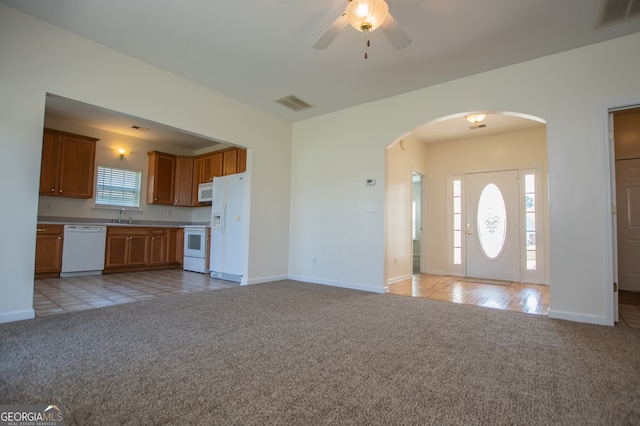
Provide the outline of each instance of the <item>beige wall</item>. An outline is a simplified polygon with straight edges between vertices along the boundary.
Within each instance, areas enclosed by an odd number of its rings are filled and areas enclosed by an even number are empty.
[[[491,136],[428,145],[425,159],[429,182],[426,225],[427,229],[427,270],[432,273],[447,274],[447,251],[442,249],[447,246],[447,200],[448,192],[447,179],[448,175],[511,169],[521,169],[539,167],[542,180],[538,183],[543,192],[538,195],[539,205],[542,209],[542,218],[548,217],[546,187],[547,189],[547,160],[546,127]],[[548,228],[545,227],[545,235],[548,236]],[[537,241],[548,241],[548,238],[544,238]]]
[[[511,169],[539,168],[541,180],[539,187],[543,190],[538,195],[538,205],[541,209],[543,224],[548,223],[548,216],[546,187],[547,163],[546,130],[544,126],[539,128],[490,136],[433,144],[426,144],[411,136],[404,137],[402,147],[399,141],[387,148],[387,189],[386,193],[387,219],[386,260],[387,284],[408,278],[412,274],[411,221],[411,206],[412,194],[411,173],[416,170],[426,176],[425,203],[423,226],[424,243],[423,264],[426,268],[425,272],[444,275],[448,273],[447,261],[448,235],[448,176],[476,172]],[[543,226],[544,234],[539,242],[548,242],[548,226]],[[549,249],[542,246],[543,253],[547,254]]]
[[[410,277],[413,271],[413,242],[411,232],[412,213],[411,206],[413,195],[412,172],[415,171],[423,175],[428,175],[428,169],[426,168],[427,146],[409,134],[386,149],[386,240],[385,244],[386,250],[385,258],[386,276],[386,283],[393,283]]]

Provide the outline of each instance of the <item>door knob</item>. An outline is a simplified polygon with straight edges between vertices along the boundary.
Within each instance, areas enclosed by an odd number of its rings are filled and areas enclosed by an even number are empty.
[[[472,231],[468,230],[467,233],[467,235],[471,235],[474,233]]]

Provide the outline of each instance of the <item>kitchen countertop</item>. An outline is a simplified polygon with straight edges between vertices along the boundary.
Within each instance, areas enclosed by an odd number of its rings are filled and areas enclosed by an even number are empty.
[[[201,223],[178,222],[162,221],[136,220],[131,223],[115,223],[111,222],[111,219],[87,218],[57,217],[38,217],[37,223],[42,224],[73,225],[92,225],[107,226],[130,227],[160,227],[169,228],[173,227],[178,228],[182,228],[186,226],[209,226],[209,222]]]

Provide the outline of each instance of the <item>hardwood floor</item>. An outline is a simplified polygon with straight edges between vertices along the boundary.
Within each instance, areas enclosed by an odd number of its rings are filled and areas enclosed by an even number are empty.
[[[541,315],[546,315],[549,308],[549,287],[545,285],[513,282],[508,285],[488,284],[464,281],[461,277],[457,277],[426,274],[416,274],[410,279],[389,285],[386,292],[393,294],[427,298],[436,300],[452,302]]]

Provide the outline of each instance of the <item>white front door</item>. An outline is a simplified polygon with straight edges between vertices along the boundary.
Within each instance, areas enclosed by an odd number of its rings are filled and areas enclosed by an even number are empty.
[[[640,292],[640,159],[630,159],[615,161],[616,179],[618,260],[618,269],[619,289],[629,291]]]
[[[465,226],[463,231],[466,236],[466,276],[471,277],[515,281],[520,281],[520,250],[518,194],[518,178],[519,174],[518,170],[500,171],[469,174],[465,175]]]

